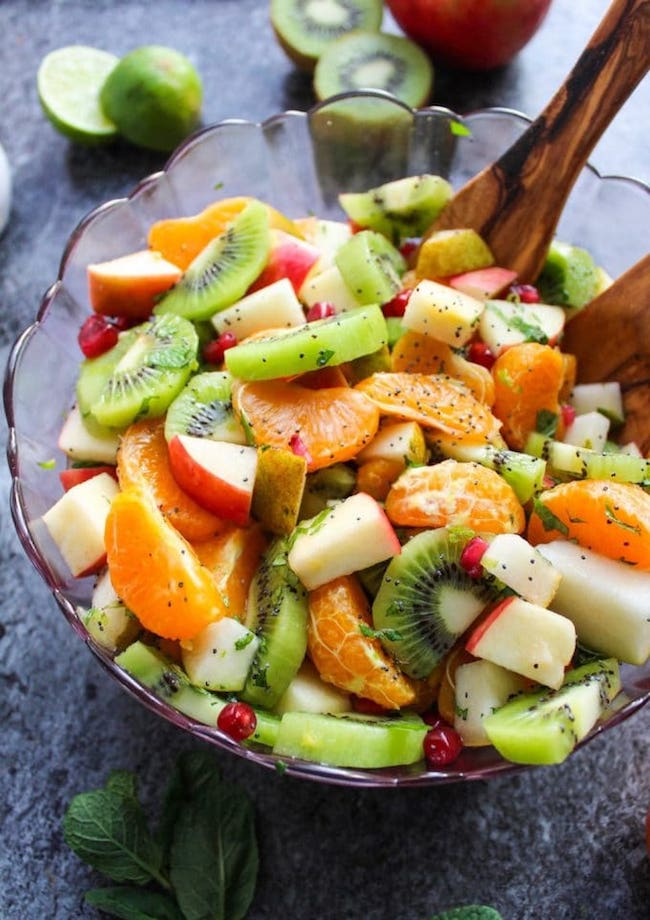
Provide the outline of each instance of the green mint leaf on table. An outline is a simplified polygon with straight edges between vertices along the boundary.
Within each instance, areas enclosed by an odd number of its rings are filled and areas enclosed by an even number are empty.
[[[502,920],[501,916],[494,908],[480,905],[468,905],[449,909],[433,916],[428,920]]]
[[[104,788],[81,794],[74,797],[65,815],[63,827],[64,838],[69,847],[87,863],[114,881],[142,884],[155,880],[165,888],[170,886],[161,874],[161,849],[149,833],[141,806],[134,794],[135,784],[130,787],[122,775],[112,774]]]
[[[175,825],[170,857],[170,875],[179,905],[186,920],[243,920],[253,899],[258,868],[258,854],[252,805],[244,793],[235,787],[223,784],[215,774],[201,789],[200,795],[190,801],[179,814]]]
[[[203,787],[220,774],[213,757],[203,751],[190,751],[180,755],[173,770],[166,790],[162,813],[156,837],[163,852],[163,863],[167,866],[176,822],[185,805],[195,798],[200,798]]]
[[[183,915],[172,897],[158,892],[132,887],[108,887],[88,891],[85,896],[86,903],[109,915],[127,920],[184,920]]]

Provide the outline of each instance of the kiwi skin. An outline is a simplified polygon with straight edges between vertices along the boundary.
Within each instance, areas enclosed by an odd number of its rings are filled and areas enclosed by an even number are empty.
[[[286,55],[299,69],[308,74],[312,74],[320,56],[330,42],[354,29],[364,29],[377,32],[381,26],[383,15],[383,0],[329,0],[332,8],[345,9],[348,15],[346,22],[337,28],[333,26],[319,38],[312,34],[319,27],[313,22],[308,25],[302,22],[299,27],[305,30],[303,46],[299,46],[295,29],[299,15],[304,15],[309,4],[307,0],[271,0],[270,9],[270,21],[276,39]]]

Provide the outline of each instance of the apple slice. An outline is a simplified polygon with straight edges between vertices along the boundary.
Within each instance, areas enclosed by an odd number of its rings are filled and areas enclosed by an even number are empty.
[[[597,651],[635,665],[643,665],[650,656],[650,572],[640,570],[617,560],[613,560],[565,540],[558,540],[538,547],[539,552],[561,572],[562,579],[553,603],[553,608],[573,621],[580,642]]]
[[[454,727],[461,737],[465,746],[482,746],[491,744],[482,721],[506,703],[510,698],[524,689],[526,684],[525,678],[487,660],[478,659],[458,666],[454,672],[455,703]]]
[[[135,616],[121,601],[112,585],[108,567],[99,575],[93,591],[90,609],[86,611],[82,621],[91,636],[98,644],[112,652],[121,651],[137,639],[142,627]]]
[[[605,449],[610,427],[610,420],[598,410],[576,415],[573,421],[567,426],[562,439],[565,443],[603,453]]]
[[[115,466],[109,465],[95,465],[91,466],[69,467],[59,472],[59,478],[63,488],[66,492],[75,486],[102,473],[106,473],[110,475],[117,481],[117,471]]]
[[[168,261],[158,252],[146,249],[105,262],[89,264],[87,271],[90,300],[93,310],[98,313],[111,316],[124,316],[136,319],[146,319],[152,314],[158,296],[172,287],[181,277],[182,271],[179,267]]]
[[[212,321],[217,333],[232,332],[239,342],[247,337],[272,328],[289,328],[305,324],[305,316],[302,306],[289,279],[283,278],[248,294],[232,306],[214,315]]]
[[[84,461],[110,465],[116,465],[119,436],[113,432],[100,435],[90,433],[84,424],[79,408],[75,405],[68,414],[61,429],[58,440],[58,448],[73,461]]]
[[[309,307],[320,302],[331,303],[337,312],[341,312],[357,308],[361,305],[346,283],[337,265],[333,265],[314,276],[309,276],[300,289],[298,295],[300,300]]]
[[[210,623],[192,639],[182,643],[182,659],[185,670],[192,684],[205,689],[224,692],[237,691],[243,688],[261,640],[239,621],[231,617],[224,617],[217,621]]]
[[[556,690],[562,684],[565,668],[571,660],[575,649],[576,633],[573,623],[566,617],[517,597],[508,597],[495,608],[488,616],[470,635],[466,643],[466,650],[476,657],[485,659]]]
[[[271,229],[271,246],[267,263],[259,276],[249,288],[250,293],[283,279],[287,279],[297,293],[311,269],[320,258],[320,250],[309,242],[279,229]]]
[[[327,219],[320,219],[313,216],[297,219],[295,222],[305,239],[319,250],[319,260],[310,268],[309,276],[312,277],[335,264],[334,259],[339,248],[350,239],[352,232],[350,225],[347,221],[339,221]]]
[[[351,704],[349,695],[333,685],[323,681],[310,659],[306,657],[298,672],[274,708],[275,712],[279,714],[292,711],[337,714],[351,712]]]
[[[517,277],[517,273],[509,269],[497,266],[488,267],[455,275],[446,279],[446,283],[451,287],[479,300],[483,300],[495,298],[508,289]]]
[[[496,357],[510,346],[527,342],[537,342],[543,344],[555,345],[561,336],[565,323],[565,312],[561,307],[545,304],[530,304],[505,300],[487,300],[479,324],[479,335]]]
[[[257,466],[257,452],[255,448],[228,442],[177,434],[169,442],[169,459],[173,475],[180,486],[200,505],[223,519],[232,521],[242,527],[250,522],[250,510]]]
[[[397,555],[401,552],[400,542],[391,524],[380,505],[367,494],[359,492],[325,510],[310,521],[303,522],[299,527],[288,555],[288,564],[307,589],[312,590],[336,578],[364,569]]]
[[[401,322],[405,328],[430,336],[451,346],[461,346],[471,338],[484,308],[483,303],[475,298],[447,286],[431,280],[426,279],[419,282],[412,291]]]
[[[614,424],[621,424],[625,418],[621,387],[619,382],[595,382],[597,383],[578,384],[574,387],[569,398],[569,402],[574,408],[577,414],[584,414],[593,411],[598,411],[609,418]]]
[[[505,534],[497,534],[490,542],[480,561],[483,568],[526,600],[543,607],[548,607],[556,593],[561,580],[561,574],[550,562],[522,537],[517,534]]]
[[[114,477],[106,473],[102,473],[71,488],[42,516],[42,520],[74,577],[84,577],[100,570],[105,565],[106,555],[104,539],[105,524],[111,502],[120,490]]]

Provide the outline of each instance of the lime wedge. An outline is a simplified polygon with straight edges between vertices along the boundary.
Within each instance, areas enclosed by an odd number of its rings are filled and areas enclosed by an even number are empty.
[[[118,132],[114,124],[104,115],[100,103],[100,91],[108,75],[118,62],[118,58],[110,53],[90,47],[74,45],[61,48],[47,54],[41,63],[37,75],[37,88],[40,101],[46,115],[56,129],[66,136],[78,142],[92,144],[106,142],[116,137]]]

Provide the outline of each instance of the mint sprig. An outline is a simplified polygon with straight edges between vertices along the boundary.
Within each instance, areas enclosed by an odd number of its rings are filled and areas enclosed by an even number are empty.
[[[109,915],[129,920],[243,920],[253,899],[258,871],[258,852],[252,804],[243,791],[223,782],[213,758],[204,752],[188,752],[180,756],[170,780],[156,834],[151,832],[138,797],[135,775],[126,771],[112,771],[103,788],[75,795],[68,808],[63,821],[64,839],[74,852],[89,865],[119,885],[91,890],[86,895],[86,901]]]

